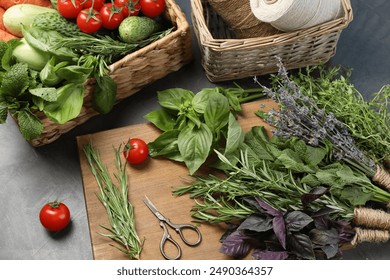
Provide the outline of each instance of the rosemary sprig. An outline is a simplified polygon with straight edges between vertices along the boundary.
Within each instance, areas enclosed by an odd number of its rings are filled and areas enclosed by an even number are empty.
[[[111,227],[103,225],[100,226],[110,232],[109,234],[101,234],[110,238],[120,244],[122,246],[120,247],[113,245],[113,246],[127,255],[131,259],[139,259],[139,257],[143,247],[143,242],[139,238],[136,230],[134,213],[132,205],[128,198],[128,181],[126,169],[126,163],[122,164],[120,157],[120,147],[114,150],[116,158],[116,165],[117,173],[114,175],[119,185],[115,185],[109,174],[107,167],[103,165],[102,161],[98,152],[93,147],[91,142],[83,146],[83,150],[85,154],[91,170],[96,180],[100,191],[97,195],[99,199],[106,209],[106,211]]]

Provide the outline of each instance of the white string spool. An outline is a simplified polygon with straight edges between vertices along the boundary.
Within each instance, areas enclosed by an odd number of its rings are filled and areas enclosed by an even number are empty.
[[[269,23],[276,28],[286,32],[307,28],[335,19],[340,16],[342,8],[340,0],[250,0],[251,9],[254,15],[261,21]]]

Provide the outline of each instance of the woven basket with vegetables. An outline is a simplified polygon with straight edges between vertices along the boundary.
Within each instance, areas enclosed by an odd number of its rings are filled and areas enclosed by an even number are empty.
[[[252,30],[247,34],[243,34],[241,29],[235,34],[237,26],[229,26],[225,14],[219,14],[214,7],[225,1],[207,0],[191,0],[192,10],[192,21],[201,51],[202,57],[202,65],[209,80],[213,82],[224,81],[277,72],[275,55],[281,57],[286,67],[290,69],[327,62],[335,53],[338,40],[342,30],[346,28],[353,18],[350,0],[340,0],[341,12],[337,18],[308,28],[285,32],[263,32],[264,24],[258,24],[258,28],[266,35],[262,36],[243,36],[257,33]],[[235,3],[241,8],[235,10],[240,11],[243,5],[249,5],[249,1],[226,1],[225,10]],[[240,26],[245,26],[244,22],[240,22]],[[227,12],[231,15],[231,9]],[[235,18],[241,18],[240,14]]]
[[[38,5],[26,3],[18,5],[10,5],[3,14],[4,30],[9,36],[1,41],[0,55],[2,58],[0,96],[0,122],[5,123],[8,113],[16,120],[24,138],[34,146],[40,146],[53,142],[65,133],[96,115],[110,112],[116,103],[137,92],[145,86],[180,68],[192,60],[191,32],[185,16],[178,5],[172,0],[145,1],[139,0],[121,0],[113,2],[93,1],[95,5],[105,4],[99,8],[88,4],[89,0],[78,8],[79,1],[62,0],[57,3],[45,1]],[[156,7],[145,6],[145,2]]]

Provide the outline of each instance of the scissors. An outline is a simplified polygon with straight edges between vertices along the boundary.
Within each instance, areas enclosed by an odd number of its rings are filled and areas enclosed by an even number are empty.
[[[172,238],[168,231],[167,225],[174,229],[180,236],[183,242],[188,246],[196,246],[201,242],[202,236],[198,228],[191,224],[173,224],[170,220],[160,213],[146,195],[144,200],[143,200],[146,205],[157,218],[160,222],[160,226],[161,226],[164,232],[160,244],[160,251],[163,256],[168,260],[176,260],[181,258],[182,252],[180,245]],[[167,242],[171,242],[177,249],[178,253],[174,258],[169,257],[165,252],[164,247]],[[194,242],[191,242],[186,239],[183,233],[183,229],[189,229],[195,231],[197,234],[198,239]]]

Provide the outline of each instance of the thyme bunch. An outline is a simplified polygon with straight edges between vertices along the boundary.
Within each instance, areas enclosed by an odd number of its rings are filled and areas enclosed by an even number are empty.
[[[101,234],[112,239],[121,245],[121,247],[113,245],[116,248],[127,255],[131,259],[138,259],[143,247],[143,242],[139,238],[136,230],[134,213],[132,205],[128,198],[128,182],[126,168],[126,164],[122,164],[120,157],[121,148],[114,149],[116,160],[115,164],[116,164],[117,173],[114,175],[119,185],[115,185],[109,174],[107,167],[103,165],[102,161],[98,152],[93,147],[91,142],[82,147],[85,154],[89,165],[98,185],[100,191],[97,195],[99,199],[106,209],[106,211],[111,227],[103,225],[100,226],[110,232],[109,234]]]
[[[265,94],[280,104],[280,111],[273,110],[267,114],[260,111],[256,112],[257,115],[263,118],[266,122],[275,127],[273,131],[275,136],[287,138],[294,137],[299,137],[312,146],[327,145],[331,144],[333,153],[333,157],[337,160],[343,160],[362,171],[371,178],[375,175],[376,167],[374,160],[366,155],[357,145],[346,124],[338,120],[333,112],[327,112],[323,109],[319,108],[315,100],[303,94],[299,86],[289,79],[287,71],[279,59],[278,65],[279,67],[278,76],[281,82],[277,89],[271,89],[264,86],[259,83],[255,77],[255,81],[263,88]]]

